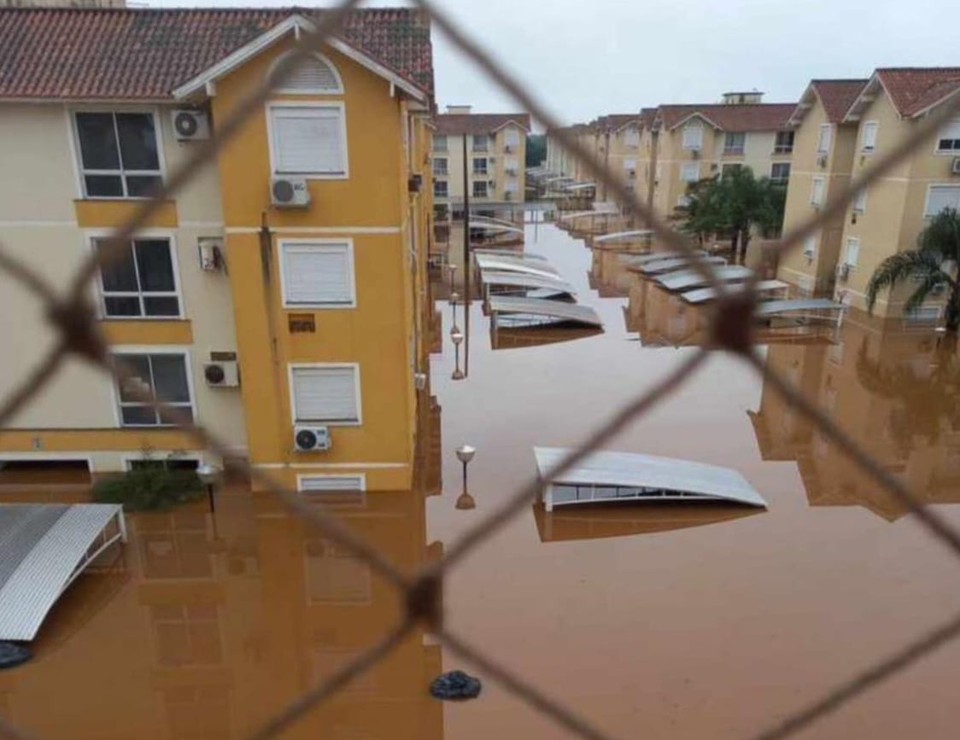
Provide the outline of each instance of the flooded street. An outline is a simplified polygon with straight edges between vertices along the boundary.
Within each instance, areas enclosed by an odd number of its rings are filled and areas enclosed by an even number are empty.
[[[960,612],[960,563],[773,393],[749,367],[717,352],[683,388],[629,428],[607,449],[667,456],[735,468],[765,497],[768,511],[714,505],[638,505],[622,509],[561,508],[549,515],[533,505],[460,563],[447,580],[444,598],[449,629],[617,738],[740,738],[753,736]],[[0,674],[0,714],[43,738],[241,738],[384,635],[401,616],[399,596],[366,566],[290,517],[273,498],[232,483],[221,492],[215,518],[201,502],[168,513],[130,516],[131,542],[107,568],[80,578],[43,627],[33,663]],[[631,398],[678,367],[695,350],[703,319],[697,311],[647,286],[552,225],[528,230],[526,249],[545,255],[604,321],[605,333],[569,341],[494,350],[479,301],[472,306],[466,379],[451,380],[457,364],[448,337],[453,320],[451,304],[439,300],[445,350],[432,358],[433,386],[441,411],[442,472],[425,463],[417,491],[347,497],[333,510],[408,571],[429,562],[536,474],[533,446],[576,446]],[[930,328],[879,328],[867,316],[851,315],[838,334],[770,342],[767,358],[954,525],[959,526],[960,468],[960,363]],[[477,701],[445,705],[428,697],[427,686],[443,670],[473,671],[418,630],[389,658],[283,736],[292,738],[448,740],[566,737],[555,725],[487,679]],[[953,703],[960,674],[960,644],[952,643],[810,729],[804,738],[954,738]],[[457,510],[462,468],[453,451],[464,443],[478,448],[467,481],[477,509]],[[40,486],[3,494],[9,500],[59,500],[83,494]],[[436,453],[439,430],[425,435]]]

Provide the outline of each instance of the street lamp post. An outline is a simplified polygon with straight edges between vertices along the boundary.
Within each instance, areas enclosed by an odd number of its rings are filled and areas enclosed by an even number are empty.
[[[455,369],[451,379],[456,380],[462,380],[465,376],[460,367],[460,358],[459,354],[460,346],[464,340],[464,335],[455,322],[450,331],[450,336],[455,348]]]
[[[456,450],[456,454],[462,465],[462,491],[456,502],[456,508],[462,510],[469,510],[476,508],[476,503],[472,496],[468,493],[467,474],[467,467],[474,457],[476,452],[475,448],[469,445],[462,445]]]
[[[221,471],[215,466],[205,463],[198,466],[196,470],[196,474],[207,489],[209,509],[212,515],[215,513],[215,485]]]

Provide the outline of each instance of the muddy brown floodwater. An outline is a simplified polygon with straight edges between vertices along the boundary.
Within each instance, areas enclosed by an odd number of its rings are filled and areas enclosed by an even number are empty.
[[[680,390],[607,447],[735,467],[768,499],[764,513],[716,505],[557,510],[551,516],[532,506],[460,563],[448,579],[444,597],[448,627],[617,738],[748,738],[960,612],[960,562],[771,391],[754,372],[732,357],[718,353]],[[131,518],[131,543],[97,572],[80,578],[42,629],[33,663],[0,674],[0,714],[43,738],[230,738],[243,736],[379,638],[400,616],[400,599],[369,569],[286,514],[271,497],[232,483],[221,492],[215,519],[201,505]],[[619,268],[613,255],[598,256],[560,230],[543,225],[526,247],[546,255],[605,321],[605,332],[542,344],[507,336],[494,351],[480,305],[472,306],[468,378],[453,382],[454,358],[450,341],[433,360],[433,389],[440,406],[428,420],[424,469],[417,491],[346,497],[331,508],[406,569],[432,560],[536,473],[532,447],[577,445],[628,399],[676,368],[701,340],[702,316]],[[930,329],[880,325],[854,314],[837,333],[765,336],[767,361],[791,379],[954,526],[960,525],[960,392],[960,361]],[[294,738],[448,740],[566,737],[556,726],[488,680],[478,701],[442,705],[425,694],[429,682],[443,670],[471,669],[418,631],[391,657],[284,736]],[[807,730],[808,738],[955,738],[960,645],[951,644]],[[2,487],[3,500],[83,499],[83,493],[20,481]],[[478,448],[468,476],[476,510],[457,510],[461,470],[453,451],[463,443]],[[451,306],[440,300],[444,338],[451,327]]]

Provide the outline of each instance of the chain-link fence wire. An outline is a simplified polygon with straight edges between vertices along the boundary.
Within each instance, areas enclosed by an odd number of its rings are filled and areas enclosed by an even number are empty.
[[[575,711],[550,697],[445,627],[441,610],[443,582],[459,562],[530,504],[543,486],[536,477],[527,481],[497,509],[451,545],[442,560],[406,574],[368,541],[354,535],[337,516],[308,505],[298,494],[261,469],[243,463],[243,470],[254,483],[275,495],[293,513],[372,568],[400,591],[405,604],[405,617],[375,645],[282,710],[250,736],[259,740],[276,737],[306,714],[391,653],[418,624],[434,634],[443,645],[576,736],[598,740],[611,737]],[[156,196],[141,203],[133,215],[80,267],[65,294],[0,247],[0,271],[27,289],[38,301],[58,336],[55,344],[29,374],[0,404],[0,429],[44,389],[69,357],[81,358],[110,374],[116,384],[132,379],[131,373],[111,356],[90,298],[98,270],[118,259],[132,236],[145,227],[151,216],[208,165],[305,58],[336,34],[360,0],[346,0],[324,12],[313,28],[296,39],[293,53],[283,58],[271,76],[243,99],[187,163],[172,172]],[[908,488],[796,388],[765,364],[751,343],[756,295],[751,291],[733,294],[715,277],[714,268],[698,255],[688,238],[673,229],[614,174],[598,162],[493,55],[482,48],[431,1],[414,1],[448,39],[549,131],[557,143],[579,159],[586,171],[647,224],[662,244],[685,255],[720,297],[712,308],[709,345],[740,356],[861,468],[914,514],[929,532],[960,556],[960,534],[933,511],[925,508]],[[790,737],[956,637],[960,632],[960,615],[917,639],[788,717],[780,718],[756,737],[768,740]],[[918,123],[912,136],[873,164],[810,219],[789,232],[770,249],[781,256],[797,249],[804,239],[844,212],[859,192],[909,158],[960,110],[960,95]],[[564,458],[547,478],[561,475],[672,394],[702,366],[709,353],[701,347],[670,374],[636,396]],[[213,430],[205,429],[160,399],[125,384],[125,389],[191,435],[206,450],[227,457],[229,447]],[[21,739],[31,735],[0,717],[0,737]]]

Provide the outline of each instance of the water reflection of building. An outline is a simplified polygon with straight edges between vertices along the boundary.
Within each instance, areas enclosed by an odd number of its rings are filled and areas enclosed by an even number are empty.
[[[863,445],[872,456],[903,481],[925,503],[960,503],[960,357],[931,331],[889,330],[885,332],[848,320],[835,346],[770,346],[766,361],[834,418]],[[796,460],[811,506],[863,506],[891,522],[906,514],[906,509],[856,466],[810,422],[765,384],[759,411],[750,413],[763,460]]]
[[[131,542],[123,552],[126,579],[107,604],[75,630],[69,622],[100,589],[97,575],[82,577],[62,601],[35,645],[36,660],[0,677],[5,716],[41,736],[113,737],[226,738],[244,736],[382,638],[401,619],[403,597],[361,560],[286,511],[275,497],[230,486],[219,498],[215,524],[203,505],[180,508],[172,512],[131,517]],[[381,663],[306,716],[289,735],[293,737],[435,739],[443,737],[442,705],[429,697],[426,687],[441,670],[440,647],[428,644],[420,628]],[[439,490],[439,407],[433,404],[422,436],[425,462],[418,469],[418,488],[405,492],[340,495],[329,507],[355,534],[374,543],[387,559],[405,571],[413,570],[439,554],[440,544],[427,546],[424,496]],[[57,696],[58,712],[49,712],[50,696]]]

